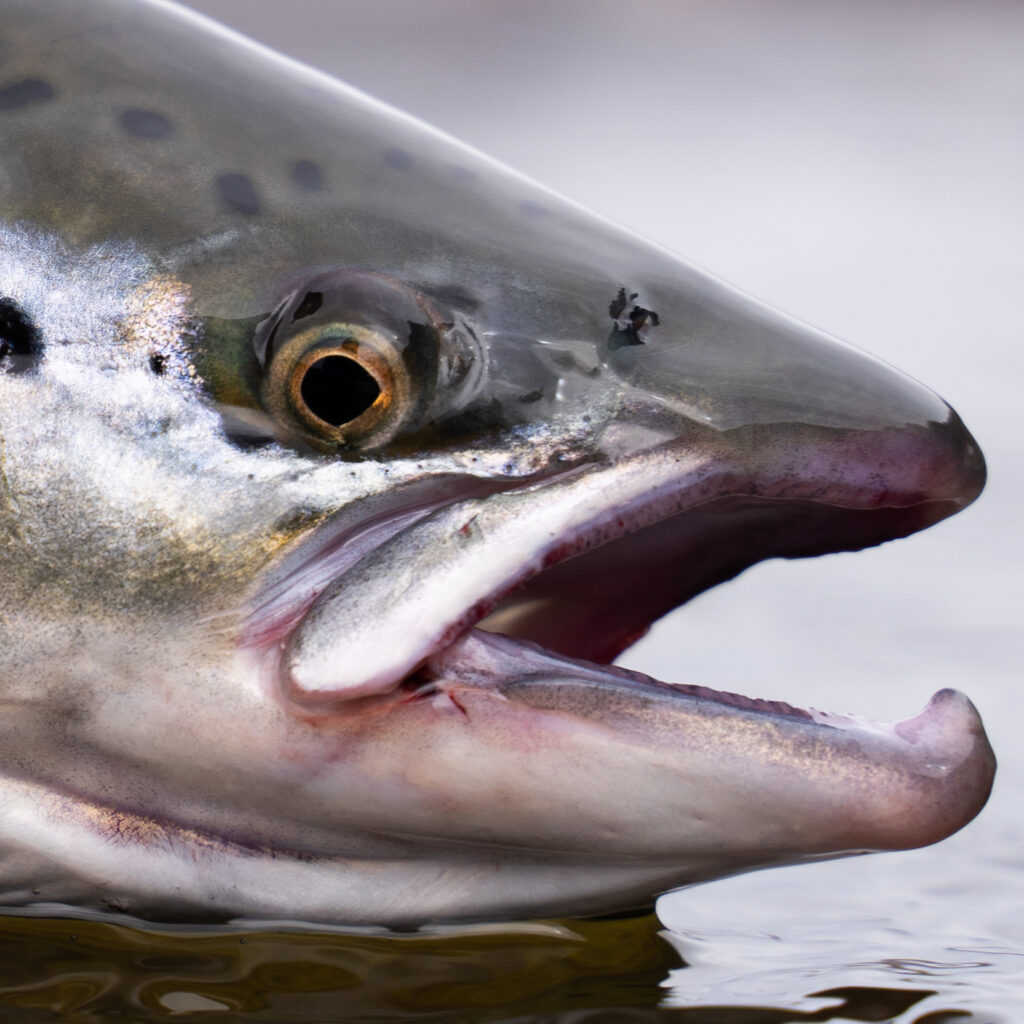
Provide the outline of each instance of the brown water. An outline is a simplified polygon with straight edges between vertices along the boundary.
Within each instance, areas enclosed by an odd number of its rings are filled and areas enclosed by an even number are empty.
[[[242,932],[221,929],[145,930],[95,921],[8,917],[0,921],[1,1020],[66,1021],[204,1019],[216,1021],[468,1021],[579,1019],[559,1016],[571,1011],[654,1008],[660,997],[658,985],[680,960],[651,916],[633,920],[520,926],[504,930],[475,929],[447,934],[403,937],[362,934],[254,931]]]
[[[504,931],[486,930],[411,937],[202,929],[146,931],[95,921],[9,917],[0,922],[0,1019],[14,1021],[157,1021],[201,1019],[225,1023],[261,1021],[445,1021],[598,1022],[662,1020],[714,1024],[770,1024],[801,1021],[995,1022],[1013,1019],[984,1012],[976,1016],[946,992],[949,975],[990,970],[1000,954],[992,950],[960,950],[957,962],[892,959],[874,964],[846,965],[842,984],[821,976],[821,988],[806,984],[821,967],[796,954],[785,973],[793,994],[779,992],[762,970],[742,975],[742,1003],[734,985],[727,1003],[695,998],[691,982],[706,982],[710,966],[686,967],[654,917],[615,921],[537,924]],[[683,941],[703,960],[717,944],[706,934]],[[755,936],[748,936],[747,957],[758,960]],[[660,987],[670,970],[674,978],[671,991]]]
[[[1024,1010],[1024,951],[980,942],[943,946],[949,940],[964,941],[946,921],[924,942],[889,920],[820,921],[808,927],[808,915],[773,907],[770,917],[784,926],[775,933],[731,931],[719,916],[698,929],[667,933],[653,916],[619,920],[530,924],[498,929],[481,928],[411,936],[210,928],[144,929],[100,921],[9,916],[0,921],[0,1021],[65,1022],[205,1020],[230,1024],[259,1021],[556,1022],[675,1021],[708,1024],[786,1024],[799,1021],[1009,1024]]]

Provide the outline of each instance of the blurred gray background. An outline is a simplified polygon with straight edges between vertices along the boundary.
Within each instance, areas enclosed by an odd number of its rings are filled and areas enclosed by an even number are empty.
[[[694,919],[723,898],[733,915],[756,914],[744,893],[756,891],[777,932],[794,895],[811,883],[818,912],[839,918],[845,900],[899,902],[910,916],[953,876],[996,871],[1002,908],[976,927],[997,929],[1020,917],[1019,853],[1024,833],[1015,796],[1024,780],[1021,728],[1021,535],[1024,245],[1024,4],[1008,0],[429,0],[192,0],[192,6],[399,106],[700,264],[755,295],[889,360],[938,391],[957,408],[989,457],[990,484],[977,506],[922,535],[862,554],[760,566],[669,617],[622,661],[659,676],[886,718],[910,715],[938,687],[955,684],[977,700],[1003,763],[995,797],[983,818],[947,845],[898,859],[787,871],[674,896],[662,916]]]

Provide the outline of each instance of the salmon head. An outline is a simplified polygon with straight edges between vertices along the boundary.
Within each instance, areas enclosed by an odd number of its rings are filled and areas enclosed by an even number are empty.
[[[649,904],[660,891],[757,867],[932,843],[966,824],[985,802],[995,765],[977,715],[963,695],[943,690],[920,714],[889,726],[639,675],[610,664],[661,615],[762,559],[855,550],[909,534],[962,509],[983,487],[984,462],[972,438],[945,402],[887,365],[768,308],[406,116],[162,1],[0,1],[0,594],[0,903],[57,903],[167,918],[269,917],[406,926],[426,921],[593,914]]]

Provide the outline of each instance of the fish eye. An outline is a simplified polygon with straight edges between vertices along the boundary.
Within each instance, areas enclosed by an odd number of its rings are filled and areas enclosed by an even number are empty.
[[[446,326],[426,300],[404,284],[385,275],[367,271],[343,270],[321,275],[292,289],[275,311],[258,329],[254,342],[257,359],[263,371],[260,401],[285,431],[323,450],[368,450],[382,446],[414,425],[437,387],[438,353]]]
[[[315,443],[346,448],[374,446],[392,437],[413,384],[400,360],[401,340],[387,332],[345,322],[329,322],[296,332],[273,354],[263,391],[267,408],[289,428],[297,428]]]

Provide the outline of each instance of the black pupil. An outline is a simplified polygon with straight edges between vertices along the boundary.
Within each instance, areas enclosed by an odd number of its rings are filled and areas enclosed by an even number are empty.
[[[354,360],[341,355],[328,355],[311,364],[306,371],[301,384],[301,393],[303,400],[311,412],[321,420],[336,427],[352,421],[368,410],[380,394],[380,388],[373,376]]]

